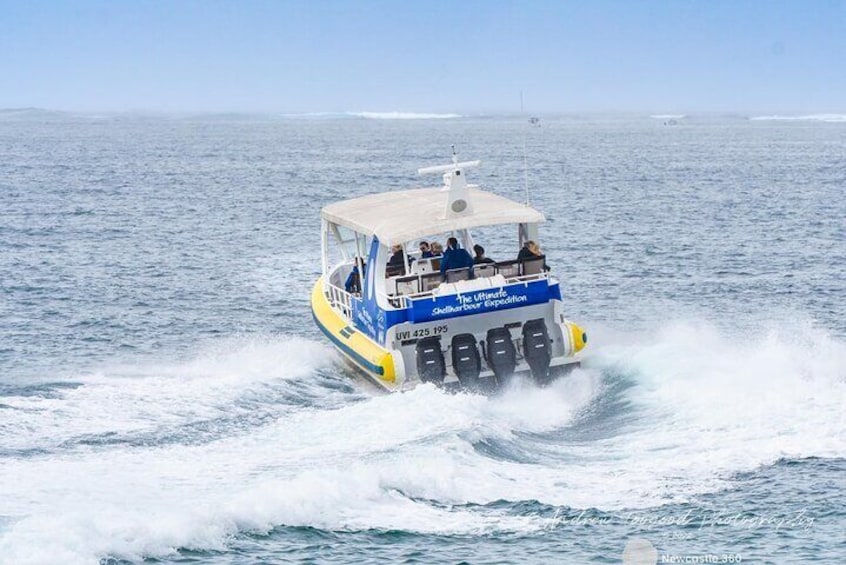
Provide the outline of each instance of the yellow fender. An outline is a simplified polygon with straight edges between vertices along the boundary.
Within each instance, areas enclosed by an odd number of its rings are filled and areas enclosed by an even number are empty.
[[[588,339],[585,331],[575,323],[568,321],[566,323],[569,330],[570,340],[573,347],[573,351],[571,355],[579,352],[585,347]]]
[[[353,363],[368,375],[387,384],[395,384],[397,377],[394,360],[390,352],[357,329],[337,311],[332,307],[324,291],[323,277],[317,280],[311,295],[311,306],[314,319],[317,325],[330,341]]]

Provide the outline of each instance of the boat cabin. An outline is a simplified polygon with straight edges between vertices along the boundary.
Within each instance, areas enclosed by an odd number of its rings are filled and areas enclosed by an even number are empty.
[[[322,209],[322,263],[324,290],[332,306],[360,330],[382,346],[397,335],[388,335],[390,329],[401,324],[416,325],[464,316],[543,303],[560,298],[559,283],[547,274],[543,257],[520,261],[515,258],[527,240],[537,240],[538,224],[545,220],[542,213],[528,206],[466,184],[464,170],[479,165],[478,161],[458,163],[455,157],[450,165],[420,169],[420,173],[443,173],[444,186],[373,194],[331,204]],[[486,238],[493,228],[502,242],[503,230],[512,233],[509,256],[500,261],[441,272],[442,256],[422,257],[418,247],[420,241],[445,243],[448,237],[455,237],[463,249],[473,256],[474,233],[484,232]],[[402,254],[402,262],[392,258],[394,253]],[[488,247],[490,241],[479,242]]]

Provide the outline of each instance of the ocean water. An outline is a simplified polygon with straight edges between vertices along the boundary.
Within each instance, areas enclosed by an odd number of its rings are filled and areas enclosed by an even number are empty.
[[[835,119],[721,116],[547,116],[533,129],[520,116],[412,119],[406,114],[282,116],[87,116],[27,111],[0,113],[0,564],[168,563],[621,563],[843,563],[846,553],[846,122]],[[369,192],[420,186],[417,167],[447,163],[453,143],[463,159],[483,159],[470,179],[499,194],[523,199],[523,139],[527,140],[531,202],[547,214],[540,242],[561,282],[569,315],[591,335],[583,368],[543,390],[520,381],[500,396],[448,395],[427,386],[403,394],[381,395],[352,378],[312,324],[307,297],[319,269],[319,208],[328,202]],[[500,236],[485,234],[489,255],[499,259],[514,253]]]

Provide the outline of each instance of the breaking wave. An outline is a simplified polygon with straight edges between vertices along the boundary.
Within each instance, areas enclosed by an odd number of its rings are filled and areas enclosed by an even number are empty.
[[[396,112],[366,112],[348,112],[349,115],[363,118],[372,119],[403,120],[409,120],[422,119],[426,120],[435,119],[449,119],[463,117],[459,114],[451,113],[434,113]]]
[[[280,117],[288,119],[361,119],[388,120],[432,120],[462,118],[462,115],[453,113],[427,113],[405,112],[393,111],[395,112],[376,112],[360,111],[358,112],[317,112],[286,114],[281,114]]]
[[[647,337],[621,336],[595,345],[583,368],[543,390],[517,380],[501,396],[449,395],[427,385],[403,394],[370,396],[353,386],[324,345],[294,337],[227,341],[201,351],[190,361],[152,366],[114,368],[74,380],[74,385],[41,395],[4,393],[0,414],[0,438],[18,452],[0,457],[0,483],[16,487],[4,497],[0,535],[0,563],[96,563],[105,556],[134,561],[171,556],[179,549],[224,550],[234,535],[268,532],[280,526],[300,526],[332,531],[380,530],[463,535],[538,532],[555,524],[552,516],[515,514],[505,502],[533,501],[554,507],[612,510],[654,507],[683,501],[730,486],[735,475],[789,457],[846,457],[846,343],[812,326],[764,332],[738,340],[702,323],[678,323],[659,328]]]
[[[834,123],[842,123],[846,122],[846,114],[812,114],[814,115],[791,116],[778,115],[760,116],[751,117],[750,120],[757,121],[816,121]]]

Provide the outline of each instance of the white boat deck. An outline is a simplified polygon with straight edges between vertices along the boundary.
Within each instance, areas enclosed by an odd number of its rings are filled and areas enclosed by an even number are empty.
[[[439,272],[413,275],[391,277],[386,279],[386,299],[393,309],[404,309],[410,306],[409,301],[428,298],[433,299],[443,296],[464,294],[480,290],[502,288],[517,284],[526,284],[539,280],[549,280],[550,274],[542,269],[529,271],[520,268],[516,261],[504,261],[506,262],[485,264],[491,267],[490,274],[469,279],[452,282],[443,282]],[[351,318],[351,300],[353,295],[331,281],[345,278],[344,268],[350,269],[353,265],[340,265],[329,279],[326,286],[327,297],[332,305],[347,317]],[[437,282],[432,288],[423,289],[422,282],[425,279]]]

